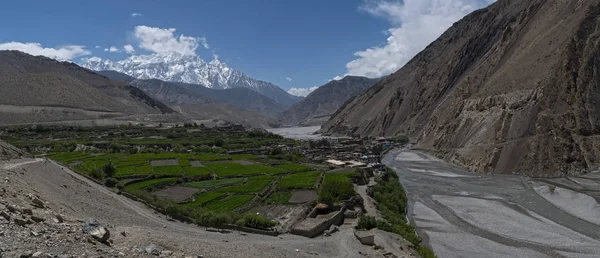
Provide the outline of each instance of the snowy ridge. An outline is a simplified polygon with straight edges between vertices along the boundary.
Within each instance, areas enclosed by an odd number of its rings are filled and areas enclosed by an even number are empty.
[[[133,55],[123,60],[119,61],[104,60],[98,57],[94,57],[83,59],[81,66],[97,71],[113,70],[140,79],[156,79],[174,82],[181,82],[200,85],[214,89],[247,88],[260,93],[284,105],[289,106],[301,99],[291,95],[277,86],[273,84],[252,78],[239,71],[229,68],[225,63],[221,62],[216,58],[208,63],[197,56],[185,55],[168,51],[167,53],[158,53],[147,55]]]

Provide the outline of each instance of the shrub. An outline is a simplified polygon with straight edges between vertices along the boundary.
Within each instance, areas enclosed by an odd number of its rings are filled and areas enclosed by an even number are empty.
[[[108,177],[114,177],[117,171],[116,166],[111,162],[108,163],[101,167],[101,169],[105,176],[106,175]]]
[[[363,215],[359,217],[358,225],[355,227],[358,229],[364,229],[369,230],[377,227],[378,222],[376,220],[373,216],[369,216]]]
[[[346,177],[333,177],[327,178],[327,176],[322,184],[319,193],[319,201],[327,203],[333,203],[348,199],[355,195],[354,187],[350,179]]]
[[[244,226],[252,228],[261,229],[269,229],[273,227],[278,224],[276,222],[261,216],[257,214],[245,214],[243,218],[244,222]]]
[[[118,185],[119,183],[120,182],[116,179],[111,177],[107,178],[106,177],[104,184],[106,185],[104,186],[110,187],[114,187]]]
[[[102,170],[97,168],[92,170],[91,169],[90,176],[96,179],[101,180],[104,178],[104,174]]]

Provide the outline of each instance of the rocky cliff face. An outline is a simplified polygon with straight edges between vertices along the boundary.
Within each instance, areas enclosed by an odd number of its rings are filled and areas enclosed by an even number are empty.
[[[352,97],[360,94],[373,85],[379,79],[371,79],[364,77],[352,76],[348,76],[340,80],[334,80],[318,88],[301,101],[293,105],[281,115],[281,120],[290,125],[320,125],[346,101]]]
[[[518,173],[536,176],[556,176],[581,173],[598,167],[600,154],[600,42],[600,0],[533,0],[529,1],[501,0],[489,7],[472,13],[458,22],[401,69],[368,90],[365,94],[346,103],[323,127],[322,132],[361,135],[385,135],[408,134],[417,147],[429,150],[448,160],[477,172]]]

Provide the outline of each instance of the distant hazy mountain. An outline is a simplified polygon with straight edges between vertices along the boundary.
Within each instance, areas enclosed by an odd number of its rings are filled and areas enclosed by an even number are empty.
[[[328,120],[331,115],[351,97],[361,94],[380,79],[371,79],[364,77],[348,76],[340,80],[334,80],[320,87],[314,91],[305,98],[292,106],[281,115],[281,120],[290,125],[319,125]]]
[[[112,80],[69,62],[61,62],[41,56],[33,56],[17,51],[0,51],[0,124],[30,123],[73,120],[96,119],[100,118],[135,117],[143,119],[150,115],[157,115],[175,113],[172,109],[138,89],[123,82]]]
[[[170,105],[178,104],[196,104],[219,103],[227,103],[238,107],[243,110],[256,112],[263,115],[276,117],[284,111],[285,107],[271,99],[252,90],[244,88],[238,88],[218,90],[206,88],[193,84],[167,82],[155,79],[147,80],[136,79],[130,83],[148,93],[152,96]]]
[[[82,66],[97,71],[113,70],[140,79],[158,79],[170,82],[180,82],[204,86],[208,88],[215,89],[247,88],[253,90],[266,96],[287,107],[288,107],[300,100],[301,98],[288,93],[274,84],[254,79],[239,71],[230,68],[224,63],[216,59],[208,63],[196,56],[183,55],[178,53],[159,53],[149,55],[131,56],[123,60],[115,62],[95,57],[85,59]]]

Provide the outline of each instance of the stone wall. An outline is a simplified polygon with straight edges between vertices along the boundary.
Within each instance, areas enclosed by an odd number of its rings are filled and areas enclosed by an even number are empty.
[[[319,218],[314,217],[316,213],[316,209],[313,209],[307,218],[301,222],[297,224],[291,229],[290,233],[307,237],[312,238],[322,234],[325,230],[329,229],[333,225],[341,225],[344,220],[344,213],[346,209],[344,205],[340,210],[336,211],[333,216],[327,219]]]

